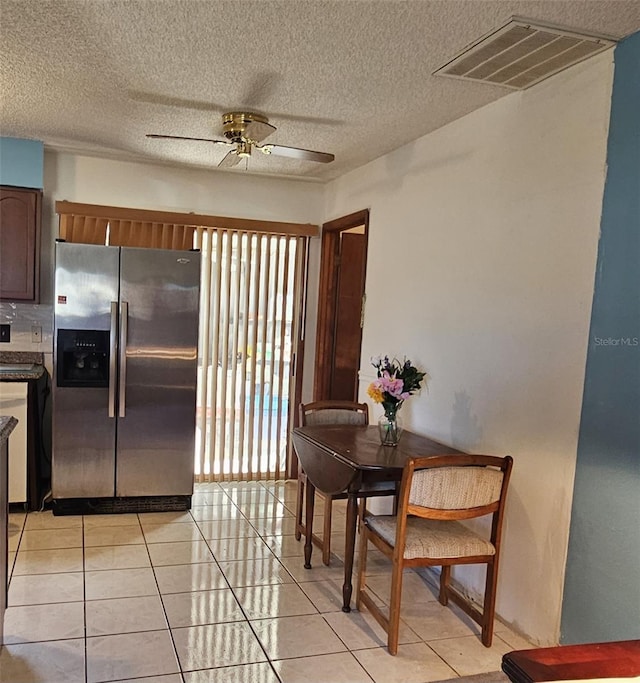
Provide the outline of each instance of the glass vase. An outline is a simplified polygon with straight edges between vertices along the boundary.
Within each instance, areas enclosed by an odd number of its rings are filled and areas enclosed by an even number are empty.
[[[397,446],[402,432],[402,425],[397,413],[397,409],[385,410],[385,414],[379,418],[378,423],[379,434],[381,443],[384,446]]]

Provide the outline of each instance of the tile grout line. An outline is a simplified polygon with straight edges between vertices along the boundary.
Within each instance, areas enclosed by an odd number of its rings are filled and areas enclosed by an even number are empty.
[[[82,561],[83,606],[83,616],[84,638],[84,671],[85,683],[88,683],[88,675],[89,661],[88,646],[87,609],[86,576],[85,533],[85,522],[84,515],[82,515],[81,522],[82,546]]]
[[[209,543],[208,539],[204,538],[204,535],[197,523],[196,523],[204,541],[207,545],[216,565],[224,577],[224,579],[234,599],[237,603],[252,633],[264,655],[267,659],[269,666],[280,683],[282,683],[282,680],[275,669],[271,659],[263,644],[255,630],[251,624],[251,621],[247,615],[244,608],[225,573],[223,572],[219,562]],[[258,534],[258,538],[264,542],[262,538],[251,522],[248,522],[251,526]],[[233,505],[239,510],[240,514],[244,516],[239,507],[233,499],[232,501]],[[269,547],[269,550],[273,553]]]
[[[353,653],[347,644],[335,630],[327,620],[325,616],[326,613],[322,613],[318,608],[311,600],[300,583],[292,573],[285,567],[285,568],[292,578],[296,585],[303,593],[311,603],[316,610],[317,614],[322,617],[324,622],[347,650],[345,652],[349,654],[370,680],[375,682],[373,678]],[[319,655],[302,655],[292,658],[284,658],[280,660],[273,660],[276,661],[286,661],[289,659],[301,659],[314,657]],[[343,653],[337,652],[339,653],[325,653],[320,656],[326,656]],[[274,617],[277,618],[285,619],[288,617]],[[283,502],[283,506],[288,509],[286,505]],[[314,582],[302,582],[305,583],[316,583]],[[276,557],[277,560],[281,559]]]
[[[183,683],[185,683],[185,679],[181,661],[177,649],[172,629],[171,627],[166,609],[164,598],[159,586],[158,580],[149,548],[149,544],[140,518],[140,514],[138,514],[138,520],[145,545],[146,552],[149,559],[149,563],[153,573],[154,580],[162,608],[167,628],[172,645],[175,658],[179,671],[177,672]],[[192,519],[191,511],[189,510]]]
[[[280,683],[283,683],[274,668],[270,659],[262,643],[258,637],[245,611],[227,577],[222,569],[218,560],[198,524],[197,521],[194,520],[203,541],[205,542],[218,569],[224,578],[224,580],[234,599],[237,603],[244,617],[246,622],[264,654],[269,665]],[[180,667],[182,671],[182,666],[180,663]]]
[[[273,664],[261,641],[258,637],[249,619],[247,614],[234,589],[231,585],[226,575],[220,566],[219,561],[208,542],[214,539],[206,539],[199,526],[198,521],[194,519],[199,532],[213,558],[227,585],[239,607],[251,632],[258,643],[265,656],[270,669],[276,677],[278,682],[282,683],[282,680],[273,666]],[[231,502],[239,511],[242,517],[245,516],[235,500],[228,496],[227,492],[222,490],[229,498]],[[262,536],[258,533],[258,537],[264,542]],[[267,546],[274,557],[275,557],[269,546]],[[245,518],[248,523],[251,524],[249,520]],[[245,666],[248,664],[244,664],[239,666]]]
[[[306,593],[296,578],[287,568],[273,552],[274,551],[270,548],[272,553],[275,557],[279,564],[281,564],[285,570],[291,577],[293,579],[294,585],[298,587],[311,603],[318,614],[309,616],[321,616],[323,620],[338,639],[347,649],[346,652],[352,655],[353,659],[355,659],[358,664],[365,672],[368,677],[372,680],[368,672],[366,672],[358,660],[352,654],[347,645],[334,630],[324,617],[323,613],[321,613],[315,604],[311,600]],[[271,665],[273,661],[286,661],[290,659],[299,659],[310,658],[318,655],[302,655],[297,657],[291,658],[283,658],[279,660],[271,660],[265,650],[265,652]],[[264,540],[264,536],[258,532],[257,527],[256,530],[262,540],[266,543]],[[340,653],[325,653],[321,656],[336,654],[342,654]],[[285,619],[289,617],[284,616],[282,617],[275,617],[275,619]],[[276,676],[278,676],[278,680],[282,680],[276,670]],[[287,506],[283,503],[283,507],[288,510]],[[272,664],[272,668],[275,672],[275,669]],[[298,615],[290,615],[293,616],[300,616]],[[251,623],[249,620],[250,625],[251,627]],[[241,510],[242,515],[243,514]],[[253,626],[252,629],[253,632]]]

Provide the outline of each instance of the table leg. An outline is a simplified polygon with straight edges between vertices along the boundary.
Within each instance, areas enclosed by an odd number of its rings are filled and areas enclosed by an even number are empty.
[[[347,501],[346,532],[344,566],[343,603],[342,612],[351,612],[350,604],[352,593],[352,574],[354,557],[356,532],[358,513],[358,506],[356,493],[349,493]]]
[[[305,510],[306,514],[305,521],[305,536],[304,555],[305,561],[303,566],[307,569],[311,569],[311,558],[313,545],[312,541],[313,535],[313,523],[315,492],[315,487],[307,476],[306,493],[306,503]]]

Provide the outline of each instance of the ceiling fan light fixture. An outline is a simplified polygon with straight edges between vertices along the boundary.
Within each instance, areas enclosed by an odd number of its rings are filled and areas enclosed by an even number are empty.
[[[245,141],[241,141],[237,143],[236,152],[237,156],[243,158],[247,158],[251,156],[251,143]]]

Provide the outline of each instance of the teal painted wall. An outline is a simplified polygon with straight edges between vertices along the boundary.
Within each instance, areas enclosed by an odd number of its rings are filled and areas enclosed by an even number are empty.
[[[5,185],[43,189],[44,144],[40,141],[5,137],[0,137],[0,184]]]
[[[561,626],[561,642],[569,643],[640,639],[640,32],[619,43],[614,52],[615,65],[607,158],[608,168],[604,194],[578,450]]]

